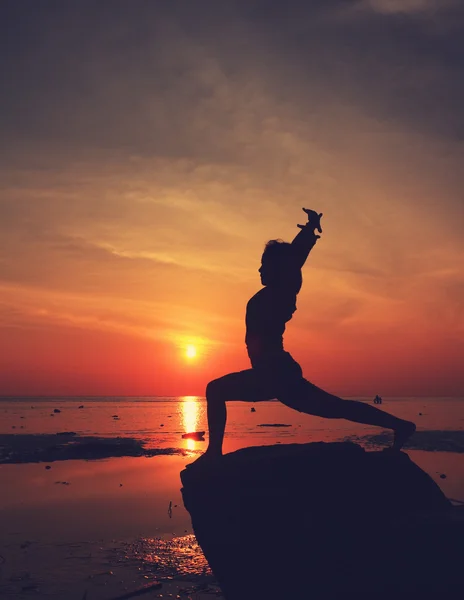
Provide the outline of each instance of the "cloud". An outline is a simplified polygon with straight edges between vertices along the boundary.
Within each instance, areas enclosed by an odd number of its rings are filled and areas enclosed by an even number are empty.
[[[440,10],[444,10],[452,6],[457,4],[456,0],[361,0],[363,1],[358,3],[358,7],[363,7],[367,9],[371,9],[377,12],[388,15],[397,14],[410,14],[433,13]]]

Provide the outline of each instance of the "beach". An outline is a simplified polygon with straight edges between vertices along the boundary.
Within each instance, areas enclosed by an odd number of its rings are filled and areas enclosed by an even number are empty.
[[[204,398],[195,397],[161,398],[56,398],[3,398],[0,402],[0,485],[3,492],[0,501],[0,594],[2,598],[35,598],[107,600],[159,582],[162,586],[147,593],[149,598],[188,597],[196,599],[221,596],[193,535],[189,514],[183,507],[179,474],[206,446],[207,442],[182,439],[186,432],[207,430]],[[405,452],[437,482],[448,498],[457,503],[464,500],[464,400],[460,398],[385,398],[381,408],[417,423],[418,431]],[[331,421],[302,415],[276,402],[250,403],[235,402],[228,405],[228,426],[224,449],[227,453],[246,446],[346,440],[356,441],[370,450],[388,445],[388,435],[380,430],[337,420]],[[91,458],[98,455],[102,447],[105,458]],[[121,445],[114,442],[120,438],[126,441]]]

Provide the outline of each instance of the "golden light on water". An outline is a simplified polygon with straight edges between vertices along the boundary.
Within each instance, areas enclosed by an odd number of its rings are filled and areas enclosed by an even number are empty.
[[[199,408],[199,404],[197,396],[185,396],[181,405],[183,426],[185,434],[186,433],[194,432],[198,430],[200,413]],[[189,439],[186,440],[186,446],[188,450],[194,450],[196,441]]]

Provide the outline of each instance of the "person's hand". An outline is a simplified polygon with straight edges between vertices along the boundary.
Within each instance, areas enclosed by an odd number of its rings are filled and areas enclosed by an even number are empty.
[[[298,227],[302,229],[309,225],[312,230],[317,229],[319,233],[322,233],[322,229],[320,224],[320,220],[324,213],[318,213],[314,210],[303,208],[302,210],[307,214],[308,220],[307,225],[302,225],[298,224]],[[319,237],[321,236],[316,236]]]

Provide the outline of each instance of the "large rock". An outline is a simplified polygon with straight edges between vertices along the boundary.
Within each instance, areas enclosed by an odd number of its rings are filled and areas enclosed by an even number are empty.
[[[402,453],[367,452],[353,443],[313,443],[246,448],[227,455],[214,467],[188,468],[181,473],[184,503],[191,516],[195,534],[227,600],[310,599],[320,600],[349,598],[397,600],[433,598],[441,599],[463,597],[464,522],[431,478]]]

